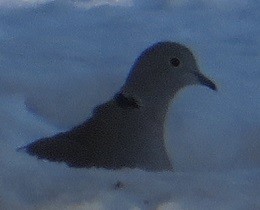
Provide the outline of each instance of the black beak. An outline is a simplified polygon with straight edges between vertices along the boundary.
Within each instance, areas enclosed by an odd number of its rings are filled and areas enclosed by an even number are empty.
[[[204,85],[215,91],[217,91],[217,87],[214,82],[213,82],[201,73],[199,72],[194,72],[194,73],[197,77],[201,85]]]

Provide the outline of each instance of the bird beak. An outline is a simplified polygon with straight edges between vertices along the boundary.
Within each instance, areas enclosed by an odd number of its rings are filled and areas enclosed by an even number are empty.
[[[203,73],[198,72],[194,72],[195,75],[198,79],[201,85],[204,85],[215,91],[217,91],[217,87],[215,83],[202,74]]]

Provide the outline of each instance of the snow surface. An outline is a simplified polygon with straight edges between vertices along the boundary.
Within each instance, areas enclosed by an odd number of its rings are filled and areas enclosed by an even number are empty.
[[[0,184],[0,210],[69,209],[167,209],[186,210],[221,209],[247,210],[260,209],[260,69],[260,4],[258,0],[199,0],[195,1],[179,0],[131,0],[92,0],[86,1],[52,0],[0,0]],[[18,147],[24,145],[36,139],[69,129],[90,116],[92,108],[110,98],[122,85],[132,64],[140,52],[155,42],[165,40],[178,41],[191,47],[197,56],[203,72],[217,82],[220,91],[216,93],[204,87],[188,88],[180,94],[170,110],[167,126],[168,147],[175,165],[175,172],[152,173],[136,169],[130,170],[111,171],[102,169],[71,169],[62,164],[40,161],[33,157],[14,151]]]

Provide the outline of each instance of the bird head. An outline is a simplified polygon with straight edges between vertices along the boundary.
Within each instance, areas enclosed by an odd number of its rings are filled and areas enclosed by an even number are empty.
[[[160,42],[145,50],[137,59],[134,64],[126,82],[123,88],[125,92],[136,95],[141,98],[144,97],[148,98],[161,97],[171,97],[179,90],[190,85],[203,85],[208,87],[213,90],[217,90],[215,83],[202,74],[199,68],[196,60],[192,52],[186,46],[173,42]]]

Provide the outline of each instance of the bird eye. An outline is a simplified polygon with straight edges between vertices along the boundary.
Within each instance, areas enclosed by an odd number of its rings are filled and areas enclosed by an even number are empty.
[[[171,62],[171,63],[174,67],[178,67],[180,64],[180,60],[177,58],[172,58],[170,62]]]

